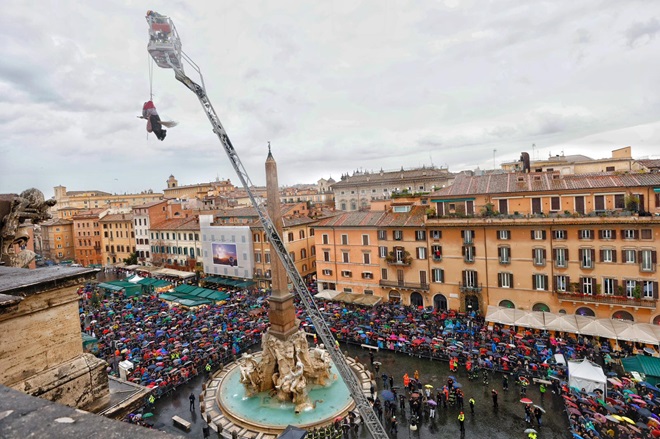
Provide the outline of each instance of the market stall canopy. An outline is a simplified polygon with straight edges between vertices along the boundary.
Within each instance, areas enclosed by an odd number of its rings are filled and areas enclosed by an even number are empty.
[[[327,290],[327,289],[321,291],[314,295],[314,297],[322,299],[330,300],[334,299],[337,295],[342,294],[338,291],[334,290]]]
[[[140,265],[135,264],[133,265],[129,265],[124,267],[124,269],[129,270],[135,270],[141,267]]]
[[[171,294],[184,294],[191,297],[202,299],[208,299],[214,301],[221,301],[230,298],[228,293],[205,288],[182,284],[177,286]]]
[[[107,282],[101,283],[97,286],[104,289],[115,292],[124,291],[126,297],[130,297],[141,294],[142,290],[141,286],[129,282],[121,281],[109,281]]]
[[[233,278],[226,278],[214,276],[213,277],[209,277],[202,279],[207,283],[214,283],[220,285],[236,288],[246,288],[251,286],[255,284],[253,281]]]
[[[579,389],[585,389],[586,393],[590,393],[599,388],[606,396],[607,386],[607,379],[601,367],[586,359],[578,361],[568,361],[569,386]]]
[[[537,311],[533,311],[525,312],[516,311],[515,315],[516,319],[515,321],[515,325],[523,327],[530,328],[545,329],[545,325],[544,312]]]
[[[137,283],[141,280],[143,279],[143,278],[137,275],[136,275],[126,278],[126,281],[132,283],[136,284]]]
[[[643,355],[636,355],[620,359],[625,372],[630,372],[634,371],[642,373],[645,375],[645,381],[655,386],[660,385],[660,358]]]
[[[595,319],[580,328],[580,333],[586,335],[595,336],[599,336],[614,339],[616,338],[616,332],[612,323],[612,319]]]
[[[155,275],[177,277],[181,279],[187,279],[195,276],[195,273],[191,272],[188,272],[177,270],[166,268],[161,269],[152,273]]]
[[[546,329],[549,330],[560,331],[564,332],[577,333],[578,329],[577,322],[574,315],[564,314],[553,314],[547,313],[545,320]]]
[[[516,317],[516,310],[512,308],[501,307],[489,305],[487,311],[485,320],[488,322],[492,322],[511,326],[515,325]]]
[[[339,301],[347,303],[363,305],[368,306],[373,306],[379,303],[383,299],[377,296],[361,294],[344,293],[340,293],[331,300],[335,301]]]

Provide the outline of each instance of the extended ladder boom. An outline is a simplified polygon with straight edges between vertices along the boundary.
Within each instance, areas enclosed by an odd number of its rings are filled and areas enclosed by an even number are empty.
[[[380,439],[388,437],[386,431],[376,415],[370,403],[365,396],[361,385],[336,344],[335,337],[329,329],[309,290],[290,257],[280,237],[274,224],[268,215],[260,198],[256,197],[251,190],[253,185],[227,134],[215,112],[203,86],[197,84],[184,74],[182,69],[169,64],[175,70],[175,78],[196,94],[216,134],[221,142],[232,164],[258,215],[265,232],[270,242],[277,253],[299,298],[339,372],[354,399],[357,408],[364,422],[374,439]],[[203,85],[203,78],[198,67],[184,54],[185,59],[193,66],[200,76]]]

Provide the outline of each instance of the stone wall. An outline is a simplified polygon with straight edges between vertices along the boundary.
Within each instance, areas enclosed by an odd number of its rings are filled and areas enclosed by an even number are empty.
[[[24,297],[15,311],[0,315],[0,383],[12,387],[20,381],[45,371],[82,355],[82,341],[78,313],[78,296],[74,287],[46,291]]]

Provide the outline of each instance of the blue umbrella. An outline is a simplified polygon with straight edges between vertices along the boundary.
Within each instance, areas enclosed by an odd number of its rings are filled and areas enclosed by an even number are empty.
[[[382,398],[387,401],[395,401],[396,399],[395,395],[391,391],[387,390],[383,390],[381,393]]]

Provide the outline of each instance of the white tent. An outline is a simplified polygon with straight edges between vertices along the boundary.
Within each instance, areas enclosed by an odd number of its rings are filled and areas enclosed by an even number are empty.
[[[537,311],[528,311],[522,312],[516,311],[516,316],[515,325],[522,327],[540,329],[545,329],[544,314],[548,314],[543,312]]]
[[[599,336],[614,339],[616,338],[616,333],[611,319],[594,319],[586,324],[579,328],[580,334],[594,336]]]
[[[652,325],[646,324],[638,324],[631,324],[618,332],[616,338],[620,340],[626,340],[636,342],[658,345],[658,340]]]
[[[335,297],[340,294],[340,292],[335,290],[323,290],[314,295],[314,297],[324,299],[331,300]]]
[[[492,322],[511,326],[515,325],[516,317],[516,310],[512,308],[501,307],[489,305],[487,311],[485,319],[488,322]]]
[[[604,395],[606,395],[606,377],[601,367],[586,359],[578,361],[568,361],[569,386],[575,387],[578,389],[584,389],[588,393],[592,392],[596,389],[602,390]]]
[[[551,315],[548,313],[546,313],[545,320],[546,329],[551,330],[564,332],[577,333],[578,331],[578,327],[575,315],[563,314]]]
[[[144,279],[138,275],[135,275],[127,279],[127,281],[131,283],[137,283],[141,280]]]

